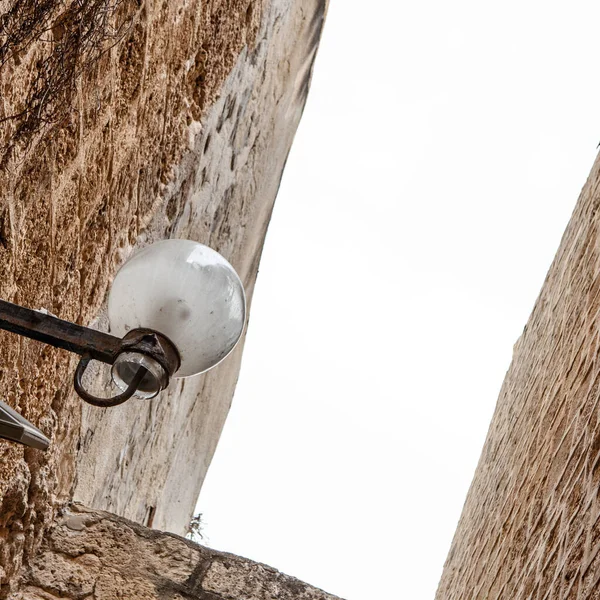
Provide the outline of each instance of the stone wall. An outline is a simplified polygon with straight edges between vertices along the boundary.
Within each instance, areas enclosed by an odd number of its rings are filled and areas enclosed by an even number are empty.
[[[24,571],[20,591],[13,596],[13,600],[48,600],[48,598],[110,600],[125,598],[129,600],[239,600],[337,600],[333,596],[268,567],[236,556],[210,550],[174,535],[151,530],[111,514],[74,505],[64,510],[49,533],[39,554]]]
[[[0,297],[33,308],[44,308],[65,319],[106,329],[105,298],[115,272],[134,250],[164,237],[192,238],[218,249],[237,269],[251,298],[263,242],[285,161],[305,102],[326,7],[326,0],[181,0],[165,2],[150,0],[91,0],[87,2],[48,0],[0,0]],[[76,356],[0,332],[0,385],[5,399],[53,440],[46,454],[0,441],[0,598],[8,594],[21,565],[34,558],[57,509],[74,497],[95,508],[105,509],[144,524],[184,533],[227,414],[237,378],[242,347],[211,373],[177,383],[153,401],[133,400],[121,407],[105,411],[83,405],[71,388]],[[108,373],[99,369],[94,385],[97,392],[107,393]]]
[[[600,317],[600,160],[596,160],[524,332],[515,346],[512,363],[506,376],[483,450],[443,572],[437,595],[440,600],[493,598],[528,599],[599,598],[600,564]]]

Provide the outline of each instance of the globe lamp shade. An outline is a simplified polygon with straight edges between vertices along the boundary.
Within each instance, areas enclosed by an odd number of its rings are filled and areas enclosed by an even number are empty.
[[[189,240],[164,240],[148,246],[137,253],[123,265],[116,275],[109,295],[108,306],[111,333],[121,337],[137,327],[151,329],[165,335],[176,347],[181,361],[174,377],[187,377],[207,371],[223,360],[235,347],[243,331],[246,315],[245,293],[239,277],[231,265],[218,253],[205,245]],[[160,366],[152,364],[152,358],[125,355],[113,367],[113,379],[122,390],[129,384],[140,365],[147,368],[147,385],[141,384],[138,396],[151,397],[158,392],[158,381],[161,377]]]

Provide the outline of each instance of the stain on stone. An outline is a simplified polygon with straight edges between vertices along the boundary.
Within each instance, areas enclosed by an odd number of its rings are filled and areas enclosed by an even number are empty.
[[[83,531],[85,528],[85,517],[82,515],[75,515],[69,514],[64,518],[63,522],[67,528],[73,531]]]
[[[156,507],[154,506],[149,506],[147,509],[147,516],[145,524],[147,527],[152,528],[156,511]]]

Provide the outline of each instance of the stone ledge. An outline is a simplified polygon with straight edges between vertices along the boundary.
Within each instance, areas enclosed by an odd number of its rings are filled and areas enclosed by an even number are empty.
[[[57,519],[45,540],[40,551],[22,572],[20,591],[10,597],[16,600],[82,599],[109,600],[124,598],[131,600],[336,600],[336,597],[267,566],[237,556],[208,549],[176,535],[150,529],[107,512],[93,510],[77,504],[71,504]]]

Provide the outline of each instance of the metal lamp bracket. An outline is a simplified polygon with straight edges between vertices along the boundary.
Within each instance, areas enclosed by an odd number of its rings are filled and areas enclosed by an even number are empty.
[[[171,376],[176,372],[180,365],[180,357],[175,345],[165,336],[158,332],[148,329],[133,329],[122,338],[62,320],[53,315],[19,306],[0,299],[0,329],[14,333],[78,354],[81,358],[74,374],[74,387],[79,396],[85,401],[95,406],[110,407],[123,403],[134,395],[144,379],[148,374],[148,370],[142,365],[137,366],[126,389],[118,395],[108,398],[98,398],[86,390],[83,383],[83,376],[91,360],[96,360],[112,366],[123,353],[133,353],[147,357],[156,363],[162,371],[156,379],[157,392],[167,387]],[[0,436],[37,448],[47,447],[49,441],[43,434],[21,415],[0,401]]]

